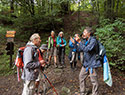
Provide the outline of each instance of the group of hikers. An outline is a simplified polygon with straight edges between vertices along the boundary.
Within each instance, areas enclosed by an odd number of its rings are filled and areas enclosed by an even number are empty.
[[[30,40],[27,44],[24,50],[23,55],[23,61],[24,65],[22,74],[22,78],[24,81],[24,86],[23,90],[22,95],[39,95],[38,89],[39,83],[41,77],[42,67],[43,69],[46,65],[48,67],[53,64],[52,63],[51,61],[53,56],[54,60],[54,64],[55,68],[64,68],[66,67],[65,60],[65,47],[67,44],[65,37],[64,39],[64,34],[61,30],[61,32],[59,32],[58,37],[55,36],[55,32],[51,30],[51,34],[48,38],[48,43],[46,44],[42,44],[40,47],[41,41],[41,39],[39,34],[38,33],[34,33],[30,38]],[[98,67],[101,67],[101,63],[99,59],[98,61],[96,58],[96,49],[97,43],[96,38],[97,37],[93,36],[93,31],[91,27],[86,27],[83,32],[82,35],[82,37],[79,36],[79,34],[75,34],[73,38],[71,37],[70,36],[69,45],[70,50],[69,57],[70,61],[69,61],[71,68],[72,71],[76,70],[76,66],[78,58],[81,60],[82,64],[82,68],[79,75],[80,91],[78,95],[87,95],[86,86],[86,81],[85,81],[88,75],[90,77],[92,85],[93,85],[92,91],[92,95],[99,95],[98,92],[99,85],[98,82],[97,75],[96,71]],[[43,57],[43,55],[45,51],[47,51],[47,56],[45,60]],[[59,63],[57,65],[57,58]]]

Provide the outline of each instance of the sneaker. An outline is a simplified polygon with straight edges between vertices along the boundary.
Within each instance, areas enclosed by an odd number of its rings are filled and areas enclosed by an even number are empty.
[[[77,69],[77,67],[75,67],[74,70],[75,72]]]

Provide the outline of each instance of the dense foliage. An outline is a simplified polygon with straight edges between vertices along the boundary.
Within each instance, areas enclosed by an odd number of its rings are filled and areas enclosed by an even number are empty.
[[[99,37],[99,38],[106,48],[107,52],[107,55],[112,65],[117,67],[122,70],[125,70],[125,65],[124,67],[125,59],[125,53],[124,49],[125,43],[125,38],[124,40],[125,35],[124,30],[125,32],[124,25],[124,21],[125,23],[124,17],[125,13],[124,0],[0,0],[0,25],[4,26],[8,26],[8,25],[12,27],[12,29],[16,30],[16,37],[17,37],[22,40],[24,37],[25,41],[32,33],[37,32],[45,32],[53,30],[64,30],[64,27],[66,23],[71,23],[69,22],[64,23],[64,19],[65,20],[67,16],[71,16],[75,14],[76,19],[74,21],[74,18],[71,25],[79,24],[75,26],[74,25],[71,31],[77,27],[81,26],[84,27],[80,30],[83,30],[85,26],[91,25],[95,28],[97,32],[96,33]],[[92,13],[85,16],[85,13],[84,15],[84,19],[81,14],[83,11],[83,13],[87,12]],[[93,25],[90,24],[96,20],[93,18],[96,18],[97,22]],[[92,15],[93,17],[89,18],[88,15]],[[68,45],[66,51],[68,52]],[[69,29],[68,33],[71,30]],[[67,32],[67,36],[69,36]]]
[[[119,19],[115,20],[112,24],[111,21],[108,19],[104,19],[100,20],[100,27],[96,29],[96,35],[98,36],[100,41],[102,42],[106,49],[107,55],[109,59],[110,64],[116,67],[117,67],[122,70],[125,70],[125,53],[124,49],[125,45],[125,23],[123,23],[125,20],[125,19],[117,18]]]

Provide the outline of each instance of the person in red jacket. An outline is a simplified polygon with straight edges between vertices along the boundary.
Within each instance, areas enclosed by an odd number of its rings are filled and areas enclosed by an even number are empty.
[[[45,67],[46,63],[43,58],[43,55],[45,51],[47,51],[48,48],[46,44],[42,44],[40,48],[39,47],[38,52],[39,58],[38,56],[39,61],[41,64],[41,70],[39,71],[39,75],[37,79],[36,78],[35,87],[35,95],[40,95],[42,94],[38,93],[38,89],[40,82],[40,81],[42,77],[41,72],[42,72],[44,67]]]

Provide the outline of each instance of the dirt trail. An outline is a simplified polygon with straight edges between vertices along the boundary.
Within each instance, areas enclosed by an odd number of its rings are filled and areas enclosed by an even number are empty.
[[[59,93],[61,95],[74,95],[75,92],[79,92],[79,82],[78,78],[81,67],[81,65],[78,61],[77,67],[78,67],[77,71],[72,72],[70,69],[69,62],[67,59],[66,62],[67,67],[62,70],[63,69],[55,69],[53,65],[48,68],[45,72],[45,73],[53,84]],[[113,81],[113,86],[111,87],[108,86],[103,82],[102,69],[101,67],[98,71],[98,76],[100,87],[99,86],[100,95],[125,95],[125,73],[116,71],[118,70],[112,69],[111,70]],[[17,82],[17,78],[15,73],[14,75],[4,76],[6,77],[0,77],[0,95],[21,95],[23,87],[23,82]],[[89,90],[89,94],[87,95],[91,95],[91,90],[92,86],[89,77],[87,79],[87,89]],[[52,89],[48,83],[47,82],[48,88],[47,95],[54,95],[52,91]],[[40,86],[40,91],[42,88],[42,83]],[[69,93],[66,93],[67,92]]]

